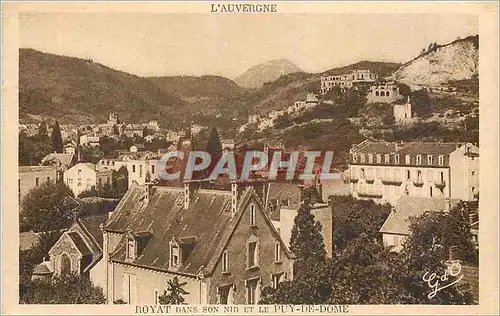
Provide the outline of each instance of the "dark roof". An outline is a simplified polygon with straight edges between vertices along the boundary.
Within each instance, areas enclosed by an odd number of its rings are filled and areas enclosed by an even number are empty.
[[[203,267],[205,267],[214,254],[216,248],[231,219],[231,196],[229,191],[201,190],[196,191],[191,198],[190,208],[183,210],[184,193],[182,188],[164,187],[155,187],[149,205],[144,204],[145,191],[144,187],[134,186],[129,189],[116,209],[106,227],[107,231],[124,232],[129,228],[132,232],[153,231],[152,235],[142,251],[133,263],[138,265],[167,270],[169,265],[169,244],[174,237],[179,240],[196,237],[196,245],[185,261],[177,271],[195,275]],[[110,259],[124,262],[126,254],[125,250],[125,240],[122,240]]]
[[[44,262],[41,263],[34,267],[33,271],[33,275],[39,275],[52,274],[52,271],[48,268],[46,263]]]
[[[451,143],[429,142],[416,142],[407,144],[398,151],[399,154],[432,154],[447,155],[451,153],[462,145],[459,143]]]
[[[84,229],[90,236],[101,250],[103,249],[103,236],[100,227],[101,224],[105,224],[108,219],[108,214],[101,214],[97,215],[93,215],[85,217],[79,218],[78,220],[81,225]]]
[[[364,141],[355,147],[355,151],[358,153],[394,153],[396,150],[396,145],[395,143],[385,142],[376,142]]]
[[[82,256],[91,255],[92,255],[92,252],[86,244],[78,232],[68,232],[67,234],[72,240],[80,252],[81,252]]]
[[[383,225],[380,230],[381,233],[392,234],[407,235],[410,233],[409,228],[410,223],[409,218],[419,216],[427,212],[440,212],[444,211],[446,207],[446,203],[453,205],[459,201],[454,200],[448,201],[444,198],[438,197],[423,197],[401,196],[396,202],[394,209],[390,214]]]
[[[288,199],[290,204],[297,204],[300,200],[300,195],[301,191],[297,184],[287,183],[269,183],[269,186],[267,198],[267,204],[270,200],[277,199]]]

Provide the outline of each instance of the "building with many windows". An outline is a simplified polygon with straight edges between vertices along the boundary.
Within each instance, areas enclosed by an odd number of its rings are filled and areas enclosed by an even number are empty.
[[[325,76],[321,76],[321,87],[320,91],[322,95],[333,89],[333,87],[338,87],[342,90],[345,90],[359,84],[364,84],[371,83],[375,82],[378,78],[378,74],[373,73],[369,70],[354,70],[348,74]]]
[[[437,143],[423,142],[401,143],[378,142],[364,141],[350,149],[350,192],[354,197],[382,201],[395,202],[400,196],[433,197],[438,197],[471,201],[477,199],[479,194],[479,148],[469,143]]]
[[[292,261],[290,253],[272,224],[252,186],[244,187],[232,182],[230,191],[203,189],[199,187],[199,182],[184,183],[184,187],[153,186],[149,183],[143,186],[133,185],[122,199],[104,229],[104,260],[107,264],[105,271],[107,303],[121,300],[130,304],[158,304],[158,297],[165,291],[168,281],[176,277],[182,282],[186,282],[184,289],[189,293],[184,296],[187,304],[258,304],[261,287],[275,285],[282,280],[292,278]]]

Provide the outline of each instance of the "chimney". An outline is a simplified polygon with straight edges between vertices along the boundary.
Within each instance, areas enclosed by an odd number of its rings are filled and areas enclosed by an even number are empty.
[[[231,185],[231,214],[233,217],[235,213],[236,213],[238,205],[238,185],[236,182],[232,182]]]
[[[188,209],[190,204],[190,186],[189,182],[184,182],[184,209]]]

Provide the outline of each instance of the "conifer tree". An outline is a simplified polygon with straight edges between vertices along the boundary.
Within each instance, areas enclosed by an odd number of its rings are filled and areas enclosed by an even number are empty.
[[[167,282],[167,290],[165,290],[163,295],[159,296],[159,303],[166,305],[176,305],[185,304],[185,300],[183,295],[187,295],[190,293],[186,291],[185,292],[184,287],[188,282],[179,282],[178,278],[175,277]]]
[[[212,128],[209,135],[207,144],[206,149],[207,152],[213,156],[216,156],[222,152],[222,145],[216,128],[212,126]]]
[[[63,149],[63,142],[60,127],[58,121],[56,121],[53,127],[51,137],[52,144],[52,148],[53,152],[62,153]]]
[[[314,220],[314,216],[310,213],[310,206],[306,203],[302,203],[295,218],[290,243],[290,248],[292,252],[296,257],[298,263],[312,260],[319,262],[324,262],[326,255],[325,247],[321,233],[321,224]]]
[[[48,135],[47,126],[45,121],[44,121],[40,123],[38,131],[38,136],[39,140],[44,142],[48,140]]]

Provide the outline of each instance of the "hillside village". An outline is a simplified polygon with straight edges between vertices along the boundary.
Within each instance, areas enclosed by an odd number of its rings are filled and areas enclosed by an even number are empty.
[[[363,62],[317,74],[290,72],[262,84],[254,78],[259,70],[239,78],[252,87],[241,87],[225,77],[168,77],[144,78],[118,72],[96,63],[28,50],[20,51],[19,189],[21,302],[44,302],[39,296],[48,280],[73,273],[102,289],[98,303],[117,304],[401,304],[436,304],[424,294],[425,284],[417,285],[421,294],[406,286],[432,263],[440,270],[460,263],[467,281],[449,288],[438,304],[478,304],[479,150],[478,35],[443,45],[432,45],[406,64]],[[335,155],[329,170],[341,175],[339,179],[286,180],[281,172],[276,180],[268,180],[269,165],[254,173],[251,181],[235,181],[224,175],[215,180],[163,181],[159,167],[163,154],[179,150],[185,154],[203,150],[218,157],[229,152],[241,158],[249,150],[260,150],[270,157],[278,151],[282,157],[291,157],[293,151],[333,151]],[[65,73],[70,88],[66,91],[39,85],[39,76],[45,76],[58,87],[58,70],[78,64],[81,81],[93,81],[97,69],[121,80],[102,80],[106,93],[90,85],[84,97],[78,81]],[[339,286],[352,279],[378,278],[382,275],[394,275],[405,270],[406,283],[394,278],[363,289],[360,282]],[[186,165],[182,159],[167,162],[166,169],[185,173]],[[297,224],[310,229],[313,240],[303,240],[297,232]],[[174,288],[185,292],[181,300],[168,301]],[[418,239],[426,228],[436,231],[431,240]],[[304,276],[312,280],[303,290],[298,284]],[[373,258],[363,263],[355,260],[359,255]],[[392,287],[404,294],[385,295]],[[425,255],[413,251],[426,248],[433,250]],[[132,86],[139,86],[128,94],[124,92]],[[299,69],[285,63],[290,71]],[[301,164],[296,173],[305,171]]]

